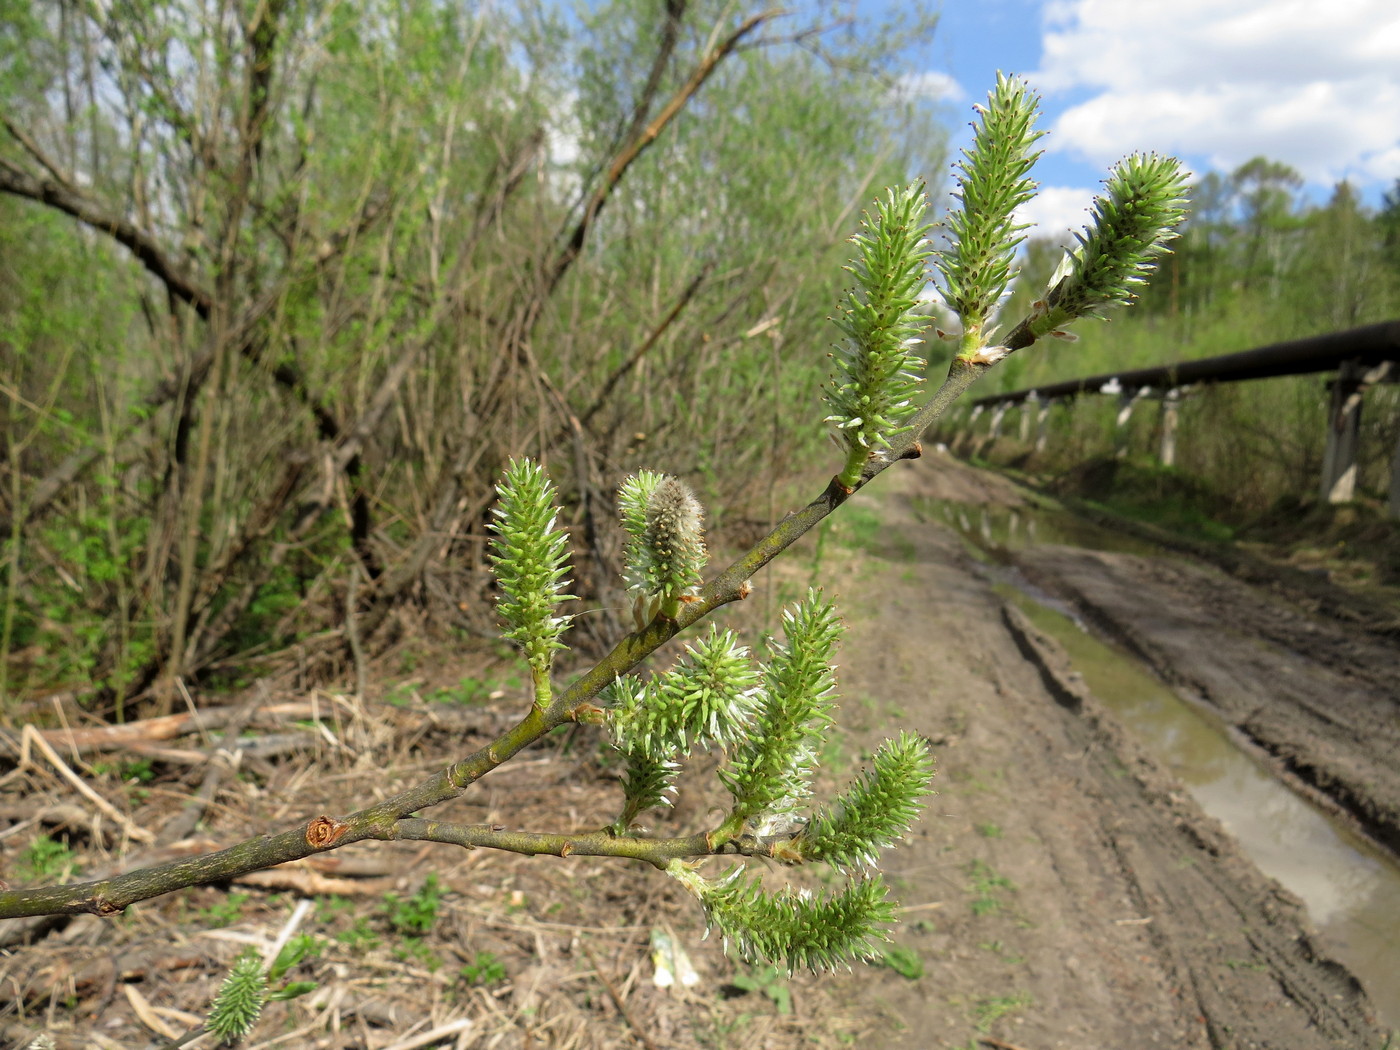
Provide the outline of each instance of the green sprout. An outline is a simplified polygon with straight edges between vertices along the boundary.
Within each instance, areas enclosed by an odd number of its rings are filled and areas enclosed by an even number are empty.
[[[206,1026],[209,1031],[226,1042],[234,1042],[246,1036],[255,1025],[268,998],[267,975],[257,950],[250,946],[240,954],[222,983],[212,1005]]]
[[[921,800],[928,792],[934,768],[926,741],[914,734],[903,731],[897,740],[887,741],[876,751],[871,768],[831,807],[823,809],[808,823],[798,842],[803,859],[824,861],[841,869],[873,865],[880,850],[894,844],[908,829],[922,808]]]
[[[710,746],[726,747],[738,742],[754,715],[757,675],[745,647],[739,645],[733,631],[720,631],[712,625],[708,635],[688,649],[678,665],[644,684],[634,676],[619,677],[611,691],[614,704],[605,714],[616,744],[625,753],[637,753],[665,761]]]
[[[959,316],[963,328],[957,358],[970,362],[982,355],[993,333],[988,327],[1013,275],[1015,253],[1028,226],[1015,221],[1015,211],[1033,199],[1036,187],[1028,173],[1041,154],[1030,149],[1046,132],[1034,130],[1038,101],[1023,80],[999,74],[986,106],[975,106],[980,115],[971,149],[963,151],[963,159],[956,165],[958,190],[954,195],[961,205],[948,217],[952,245],[937,257],[934,264],[943,276],[942,297]]]
[[[829,655],[843,628],[832,606],[811,590],[804,601],[784,612],[783,623],[788,645],[772,644],[772,658],[766,668],[756,721],[720,776],[735,798],[734,808],[721,833],[737,834],[746,824],[754,823],[757,834],[767,834],[791,826],[794,810],[810,793],[809,783],[815,764],[816,748],[832,721],[830,713],[835,686]]]
[[[1185,216],[1186,177],[1178,159],[1150,154],[1133,154],[1115,166],[1106,182],[1106,193],[1094,199],[1089,227],[1075,235],[1079,246],[1067,252],[1048,285],[1045,298],[1036,305],[1028,321],[1033,335],[1059,334],[1062,327],[1077,318],[1098,315],[1107,307],[1131,303],[1135,289],[1144,283],[1160,256],[1168,252],[1167,243],[1177,236],[1176,228]]]
[[[922,296],[926,283],[925,263],[932,253],[927,237],[931,225],[924,222],[927,204],[922,183],[914,183],[898,193],[891,189],[862,220],[862,231],[853,238],[857,258],[846,268],[855,278],[855,287],[847,292],[833,320],[844,337],[835,352],[836,372],[829,383],[825,399],[831,413],[825,420],[833,424],[848,456],[837,481],[848,491],[853,490],[868,459],[890,446],[890,438],[908,429],[907,422],[918,410],[913,401],[922,381],[922,361],[914,351],[929,315],[924,311]]]
[[[551,698],[549,674],[554,652],[565,647],[560,640],[572,617],[556,614],[560,604],[575,597],[564,593],[568,568],[568,552],[565,531],[557,526],[558,512],[554,499],[554,489],[542,467],[528,460],[511,461],[497,490],[500,496],[492,527],[496,534],[490,554],[492,565],[503,595],[497,608],[507,625],[504,635],[519,644],[531,669],[536,705],[543,708]]]
[[[674,860],[666,870],[698,898],[711,923],[743,960],[781,967],[790,974],[801,968],[817,973],[848,965],[852,959],[870,960],[879,956],[881,943],[887,939],[883,928],[895,921],[896,909],[880,876],[851,880],[838,892],[816,896],[785,889],[773,894],[763,892],[758,876],[745,876],[742,868],[733,868],[717,880],[708,880],[686,863]]]

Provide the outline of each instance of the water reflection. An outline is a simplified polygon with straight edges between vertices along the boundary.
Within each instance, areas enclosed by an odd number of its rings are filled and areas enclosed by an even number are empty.
[[[1400,869],[1371,846],[1287,788],[1249,754],[1233,744],[1224,726],[1183,700],[1140,667],[1134,659],[1093,638],[1059,612],[1043,607],[1007,584],[999,587],[1042,629],[1062,643],[1090,689],[1146,747],[1180,779],[1203,810],[1219,821],[1260,869],[1302,899],[1327,945],[1362,980],[1384,1024],[1400,1027]]]
[[[1363,981],[1383,1023],[1400,1027],[1400,870],[1394,862],[1282,784],[1246,750],[1236,746],[1227,727],[1173,693],[1132,658],[1090,636],[1068,608],[1029,586],[1008,559],[1008,553],[1041,543],[1151,555],[1161,553],[1137,538],[1113,533],[1064,512],[990,507],[975,508],[975,530],[967,506],[928,500],[916,508],[923,517],[940,519],[958,529],[989,566],[999,591],[1062,644],[1089,687],[1148,750],[1174,772],[1205,812],[1220,821],[1259,868],[1304,901],[1328,948]]]

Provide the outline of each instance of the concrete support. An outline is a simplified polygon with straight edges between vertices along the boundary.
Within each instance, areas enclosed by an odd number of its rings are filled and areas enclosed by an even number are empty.
[[[1030,437],[1031,419],[1037,400],[1033,392],[1020,402],[1019,433],[1019,440],[1022,445],[1028,444]]]
[[[958,437],[957,446],[958,455],[966,455],[974,446],[974,428],[983,411],[985,406],[979,404],[973,406]]]
[[[1164,467],[1174,467],[1176,458],[1176,438],[1179,419],[1180,391],[1177,387],[1166,392],[1161,401],[1159,459]]]
[[[1035,453],[1043,453],[1048,445],[1048,419],[1053,402],[1049,399],[1038,402],[1037,430],[1034,448]]]
[[[1330,386],[1331,391],[1326,442],[1323,461],[1320,497],[1331,504],[1347,502],[1354,498],[1356,481],[1356,458],[1361,416],[1364,369],[1348,361],[1342,365]]]
[[[1115,458],[1121,459],[1126,457],[1128,452],[1128,433],[1127,426],[1134,408],[1138,401],[1149,393],[1151,388],[1143,387],[1134,392],[1124,391],[1119,396],[1119,409],[1115,419]]]
[[[994,408],[992,412],[990,429],[988,437],[990,442],[993,442],[1001,436],[1001,427],[1009,407],[1009,402],[1000,402]]]

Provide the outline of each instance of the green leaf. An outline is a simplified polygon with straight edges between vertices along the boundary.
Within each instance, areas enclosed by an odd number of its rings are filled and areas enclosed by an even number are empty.
[[[268,1001],[285,1001],[300,997],[316,990],[319,986],[318,982],[312,981],[299,981],[289,983],[282,988],[271,993],[268,997]]]

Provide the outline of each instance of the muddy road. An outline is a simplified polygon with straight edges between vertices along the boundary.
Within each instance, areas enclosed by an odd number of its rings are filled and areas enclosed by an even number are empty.
[[[901,468],[887,491],[865,497],[886,526],[873,538],[847,543],[851,556],[832,582],[853,614],[842,688],[846,697],[871,697],[867,743],[903,722],[925,733],[939,746],[939,793],[909,848],[893,855],[895,881],[911,911],[898,940],[928,961],[927,975],[914,982],[880,971],[850,977],[847,994],[879,1009],[883,1021],[868,1032],[872,1045],[896,1047],[1003,1045],[1029,1048],[1378,1048],[1386,1044],[1374,1003],[1316,934],[1300,901],[1262,873],[1171,773],[1133,738],[1087,688],[1059,645],[995,593],[955,531],[923,513],[930,500],[1013,506],[1024,496],[1003,479],[935,457]],[[1175,560],[1047,546],[1015,555],[1036,584],[1068,601],[1139,656],[1167,682],[1213,705],[1292,776],[1383,841],[1394,844],[1400,739],[1400,675],[1394,642],[1324,620],[1210,569]]]

